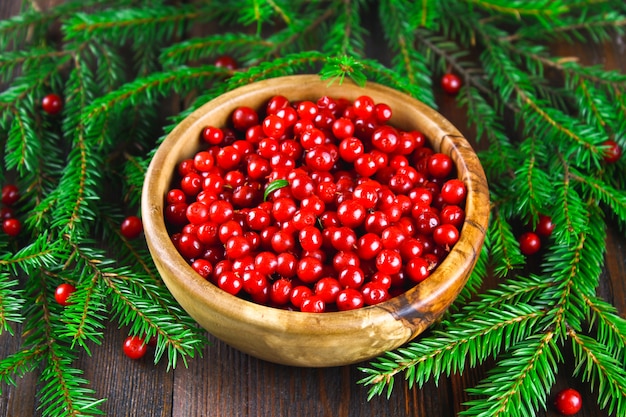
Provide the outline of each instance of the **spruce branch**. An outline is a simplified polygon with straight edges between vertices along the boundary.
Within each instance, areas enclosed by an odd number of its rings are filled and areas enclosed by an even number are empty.
[[[606,165],[607,138],[626,148],[626,74],[584,64],[569,56],[553,56],[546,40],[602,42],[625,31],[626,9],[622,1],[474,0],[419,1],[387,0],[375,4],[361,0],[304,1],[246,0],[184,4],[149,0],[71,1],[45,11],[27,7],[20,15],[0,22],[0,80],[8,85],[0,93],[0,140],[3,158],[1,179],[14,178],[24,192],[19,205],[25,227],[19,239],[0,238],[0,330],[12,334],[14,323],[23,327],[22,347],[0,361],[0,382],[10,383],[27,372],[40,372],[39,404],[43,415],[98,415],[103,404],[72,362],[81,350],[88,354],[103,341],[103,328],[111,320],[133,335],[157,339],[155,361],[168,360],[168,369],[199,354],[207,343],[206,335],[176,303],[158,275],[143,242],[126,240],[117,227],[126,213],[138,213],[143,178],[154,150],[183,117],[219,94],[262,79],[297,73],[318,73],[330,82],[376,82],[398,89],[436,108],[434,79],[447,70],[460,74],[465,84],[456,99],[480,142],[479,156],[490,182],[492,211],[484,249],[465,289],[441,321],[421,338],[364,366],[362,383],[370,388],[369,396],[391,394],[395,377],[403,373],[410,386],[420,386],[493,359],[494,367],[470,392],[462,416],[531,415],[543,407],[563,360],[562,349],[570,344],[577,364],[576,376],[593,385],[600,405],[613,415],[626,415],[624,364],[626,325],[614,307],[596,295],[606,249],[606,227],[626,225],[626,161]],[[550,214],[556,229],[545,243],[543,257],[532,260],[522,254],[517,239],[520,230],[535,225],[542,214]],[[39,100],[50,91],[63,94],[64,112],[55,117],[43,114]],[[68,282],[78,287],[65,308],[52,301],[55,287]],[[373,27],[379,27],[386,53],[380,60],[368,57]],[[215,58],[228,53],[243,65],[235,71],[214,66]],[[101,200],[108,186],[120,190],[111,202]],[[482,288],[489,273],[499,280],[493,289]],[[48,38],[51,23],[61,30],[57,40]],[[210,22],[212,30],[198,37],[197,28]]]

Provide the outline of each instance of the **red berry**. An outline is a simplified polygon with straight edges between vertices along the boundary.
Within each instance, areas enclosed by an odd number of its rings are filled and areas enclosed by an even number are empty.
[[[611,164],[617,162],[620,158],[622,154],[622,149],[616,141],[612,140],[606,140],[603,144],[605,151],[604,158],[605,162]]]
[[[458,240],[460,235],[459,232],[455,226],[451,224],[443,224],[435,228],[433,232],[433,239],[435,243],[441,246],[448,248],[452,247]]]
[[[63,306],[66,306],[70,304],[68,301],[69,296],[75,292],[76,288],[72,284],[66,283],[62,283],[56,288],[55,293],[55,299],[57,303]]]
[[[259,120],[257,112],[253,109],[247,106],[237,107],[233,113],[231,118],[234,128],[239,131],[244,132],[249,128],[255,125],[259,125]]]
[[[206,126],[198,136],[203,148],[177,165],[175,186],[167,192],[164,217],[172,230],[171,241],[198,274],[229,293],[261,304],[306,312],[341,311],[380,303],[428,277],[457,241],[465,218],[464,208],[467,191],[464,182],[454,178],[454,164],[450,157],[429,147],[423,133],[402,131],[387,123],[391,117],[391,109],[386,103],[375,103],[371,97],[361,96],[353,102],[325,96],[316,101],[291,102],[285,96],[273,96],[259,111],[242,105],[230,114],[232,128]],[[276,181],[285,182],[279,187],[269,188]]]
[[[338,292],[336,303],[338,310],[343,311],[351,310],[361,308],[364,304],[364,298],[361,292],[355,289],[351,288],[347,288]]]
[[[147,345],[144,339],[138,336],[128,336],[125,340],[123,346],[123,351],[126,356],[131,359],[136,360],[142,358],[146,354],[147,350]]]
[[[140,218],[136,216],[129,216],[125,218],[121,224],[120,229],[121,234],[127,239],[133,239],[138,238],[142,231],[143,231],[143,227],[142,222]]]
[[[219,57],[215,60],[214,65],[217,67],[221,67],[233,70],[237,69],[238,65],[235,59],[227,55],[224,55]]]
[[[554,229],[555,225],[552,221],[551,217],[544,215],[540,215],[539,220],[536,227],[535,232],[541,236],[545,237],[549,237],[552,233]]]
[[[582,398],[579,392],[572,388],[568,388],[559,392],[556,396],[554,401],[554,405],[557,410],[560,414],[568,416],[576,414],[582,407]]]
[[[521,252],[525,255],[531,255],[536,253],[540,250],[541,246],[541,241],[539,237],[536,233],[532,232],[524,232],[519,238],[519,243]]]
[[[451,73],[447,73],[442,76],[441,81],[441,86],[443,90],[447,93],[452,95],[456,95],[459,91],[461,87],[462,83],[461,79],[456,75]]]
[[[448,177],[451,173],[453,169],[454,165],[453,161],[448,155],[441,153],[434,153],[428,160],[428,171],[433,177],[441,179]]]
[[[3,221],[2,226],[3,231],[8,235],[13,237],[17,236],[20,232],[22,226],[20,220],[19,220],[15,218],[8,218]]]
[[[445,203],[450,204],[459,205],[465,200],[467,191],[465,185],[462,180],[456,179],[452,179],[447,181],[442,185],[440,194]]]
[[[11,206],[19,200],[20,194],[19,190],[17,186],[12,184],[7,184],[2,188],[2,192],[1,201],[4,205]]]
[[[63,106],[63,101],[59,95],[51,93],[43,97],[42,102],[42,109],[47,113],[51,115],[56,115],[62,110]]]
[[[303,299],[300,308],[301,312],[321,313],[325,311],[326,306],[324,301],[318,296],[313,294]]]

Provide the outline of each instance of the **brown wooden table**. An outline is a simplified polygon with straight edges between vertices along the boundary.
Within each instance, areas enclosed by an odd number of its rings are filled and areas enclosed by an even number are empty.
[[[376,397],[367,402],[367,388],[356,383],[363,376],[357,365],[324,369],[293,368],[265,362],[241,353],[214,339],[201,358],[190,359],[188,368],[181,366],[169,371],[165,360],[155,366],[149,356],[135,362],[127,359],[120,349],[127,332],[111,323],[106,329],[103,345],[92,348],[92,357],[82,353],[75,367],[83,369],[98,397],[107,399],[102,408],[108,416],[174,416],[178,417],[275,416],[315,416],[354,417],[377,416],[451,417],[458,414],[468,397],[464,390],[480,381],[489,365],[466,371],[462,376],[456,375],[440,380],[438,386],[430,382],[422,389],[409,389],[401,379],[397,380],[391,399]],[[609,229],[606,266],[599,291],[604,298],[615,305],[622,316],[626,316],[626,238]],[[626,37],[617,38],[601,46],[588,44],[554,44],[554,51],[561,56],[575,56],[585,63],[596,64],[626,72]],[[41,415],[36,408],[36,372],[19,379],[17,388],[4,386],[0,402],[0,416],[23,417]],[[584,384],[572,377],[571,360],[567,360],[560,372],[554,391],[571,385],[583,394],[584,406],[578,417],[600,417],[609,415],[595,405],[596,395]],[[455,100],[438,92],[437,99],[442,113],[471,139],[472,135],[462,110],[458,109]],[[6,333],[0,336],[0,358],[19,347],[19,337],[11,337]],[[10,17],[19,11],[20,0],[1,0],[0,5],[0,18]],[[558,416],[556,412],[550,409],[537,416]],[[53,4],[55,0],[40,1]]]

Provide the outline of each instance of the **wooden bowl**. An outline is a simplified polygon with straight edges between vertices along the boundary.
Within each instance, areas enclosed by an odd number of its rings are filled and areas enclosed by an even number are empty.
[[[339,366],[363,361],[399,347],[419,334],[442,315],[463,288],[474,266],[483,243],[489,215],[489,199],[487,182],[478,158],[462,134],[441,115],[421,102],[395,90],[372,83],[360,87],[350,82],[329,84],[313,74],[270,79],[239,88],[216,98],[192,113],[173,130],[156,151],[145,178],[142,197],[142,215],[146,240],[152,257],[166,285],[180,305],[208,332],[232,346],[255,357],[281,364],[309,367]],[[458,176],[467,186],[466,218],[459,240],[445,259],[427,279],[405,293],[380,304],[350,311],[319,313],[294,312],[260,305],[231,295],[199,276],[175,249],[164,223],[164,200],[179,161],[194,155],[201,147],[200,133],[206,125],[227,126],[232,111],[238,106],[261,107],[274,95],[283,95],[292,100],[316,100],[322,95],[353,100],[362,95],[369,95],[377,102],[387,103],[393,110],[392,125],[405,130],[417,130],[424,133],[434,150],[450,155],[456,164]]]

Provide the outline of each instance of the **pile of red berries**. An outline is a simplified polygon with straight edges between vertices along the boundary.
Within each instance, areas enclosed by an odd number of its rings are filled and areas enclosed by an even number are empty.
[[[173,183],[166,196],[165,218],[174,246],[199,274],[229,293],[266,305],[309,312],[347,310],[380,303],[426,279],[445,257],[459,238],[465,215],[466,186],[457,176],[451,157],[429,147],[423,134],[417,131],[404,131],[389,125],[393,109],[364,95],[352,101],[324,96],[315,101],[291,102],[283,96],[273,96],[262,111],[240,106],[232,114],[230,127],[207,126],[200,134],[204,146],[194,156],[179,163]]]

